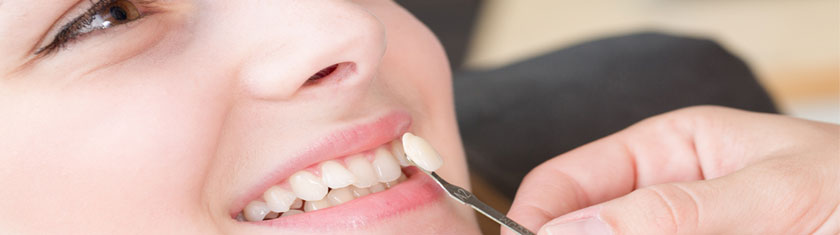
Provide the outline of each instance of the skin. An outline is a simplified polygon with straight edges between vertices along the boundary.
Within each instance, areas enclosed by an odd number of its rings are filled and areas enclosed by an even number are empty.
[[[442,48],[432,34],[419,22],[394,2],[382,0],[356,1],[298,0],[255,1],[168,1],[155,5],[156,13],[135,22],[92,33],[47,56],[33,56],[34,51],[67,19],[84,10],[87,1],[55,0],[46,1],[0,0],[0,97],[0,186],[0,233],[5,234],[277,234],[278,229],[237,222],[227,213],[234,201],[272,171],[273,167],[299,154],[322,137],[343,128],[365,122],[394,110],[407,112],[413,117],[412,131],[430,141],[446,159],[440,174],[458,185],[469,186],[465,161],[454,116],[450,73]],[[350,234],[445,233],[476,234],[478,228],[470,210],[443,199],[425,206],[341,233]],[[309,83],[305,81],[321,69],[340,62],[355,63],[355,70],[346,78]],[[285,234],[309,234],[313,232],[293,228],[281,231]]]
[[[508,216],[541,234],[835,234],[840,233],[840,126],[777,115],[754,113],[719,107],[693,107],[650,118],[619,132],[561,155],[542,164],[527,175],[520,187]]]
[[[278,229],[235,222],[227,212],[234,200],[272,171],[271,167],[304,151],[305,147],[331,132],[397,109],[414,117],[412,131],[427,138],[446,159],[439,173],[457,185],[468,186],[466,168],[454,118],[448,67],[441,48],[428,29],[391,1],[170,1],[157,5],[155,14],[134,23],[91,34],[46,57],[33,55],[66,19],[82,11],[75,1],[0,0],[0,161],[0,234],[276,234]],[[614,233],[836,233],[838,229],[838,126],[783,117],[707,107],[683,110],[650,119],[541,165],[525,179],[509,216],[542,233],[559,230],[567,222],[593,221]],[[340,232],[344,234],[403,234],[478,233],[469,209],[443,200],[387,219]],[[340,61],[355,63],[355,72],[342,80],[306,83],[310,75]],[[288,228],[283,234],[309,234],[313,232]]]

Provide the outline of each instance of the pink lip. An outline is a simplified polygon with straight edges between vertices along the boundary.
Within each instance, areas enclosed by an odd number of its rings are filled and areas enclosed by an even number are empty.
[[[427,203],[439,200],[443,196],[442,190],[430,177],[421,172],[415,167],[404,168],[408,180],[382,192],[371,194],[334,207],[276,219],[257,222],[253,224],[276,228],[301,229],[311,232],[345,231],[353,229],[359,229],[388,217],[417,208]]]
[[[335,132],[323,138],[309,147],[303,154],[281,164],[263,180],[244,195],[231,206],[230,214],[232,219],[242,210],[248,202],[256,198],[271,186],[290,176],[294,172],[319,162],[369,150],[398,138],[410,128],[411,118],[407,113],[395,111],[380,117],[374,121],[358,125]]]

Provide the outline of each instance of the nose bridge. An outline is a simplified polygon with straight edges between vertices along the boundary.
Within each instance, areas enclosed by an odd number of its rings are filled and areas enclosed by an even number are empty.
[[[357,84],[368,82],[372,78],[385,51],[385,28],[378,19],[357,5],[343,1],[326,1],[308,0],[306,1],[255,1],[252,7],[241,8],[244,12],[233,13],[234,20],[239,21],[233,24],[239,34],[230,36],[234,43],[242,44],[243,58],[239,69],[238,76],[248,93],[259,99],[280,100],[290,98],[314,74],[323,69],[332,65],[345,62],[353,63],[354,75],[342,83]],[[283,2],[291,4],[280,4],[276,2]]]

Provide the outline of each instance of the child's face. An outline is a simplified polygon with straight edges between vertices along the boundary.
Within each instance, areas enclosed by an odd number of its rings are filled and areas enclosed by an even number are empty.
[[[0,0],[0,186],[0,233],[110,234],[119,233],[165,234],[310,234],[314,233],[403,234],[476,233],[472,212],[441,194],[423,174],[409,174],[408,180],[389,189],[330,208],[261,222],[240,222],[234,218],[252,201],[263,201],[263,193],[275,183],[288,188],[290,175],[306,168],[319,176],[318,163],[359,153],[373,162],[372,151],[408,130],[427,139],[443,155],[445,163],[439,173],[454,183],[468,186],[465,162],[455,122],[448,66],[439,43],[423,25],[394,3],[386,0],[350,1],[327,0],[221,1],[185,0],[108,0],[96,5],[97,0]],[[61,34],[62,27],[92,8],[96,8],[91,22]],[[337,68],[322,78],[312,76],[337,63]],[[62,46],[52,43],[55,37],[74,38]]]

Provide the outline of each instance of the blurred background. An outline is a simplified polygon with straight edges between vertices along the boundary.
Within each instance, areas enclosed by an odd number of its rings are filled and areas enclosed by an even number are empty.
[[[574,44],[600,38],[643,31],[653,31],[712,39],[721,44],[728,50],[747,62],[782,111],[787,114],[808,119],[840,123],[840,13],[840,5],[837,0],[592,0],[588,1],[546,0],[402,0],[398,1],[433,30],[443,43],[455,71],[494,68],[539,55]]]
[[[444,45],[457,80],[473,72],[489,71],[585,42],[603,38],[642,32],[656,32],[714,40],[736,56],[745,61],[782,113],[796,117],[840,124],[840,1],[836,0],[599,0],[581,1],[559,0],[396,0],[433,30]],[[474,193],[484,201],[503,212],[508,210],[514,189],[500,187],[497,175],[489,174],[478,163],[492,158],[494,153],[503,161],[510,156],[508,146],[500,146],[495,149],[479,144],[478,149],[490,151],[480,155],[470,151],[477,140],[465,139]],[[498,234],[500,226],[478,214],[481,227],[485,234]],[[562,142],[550,153],[557,154],[583,143]]]

